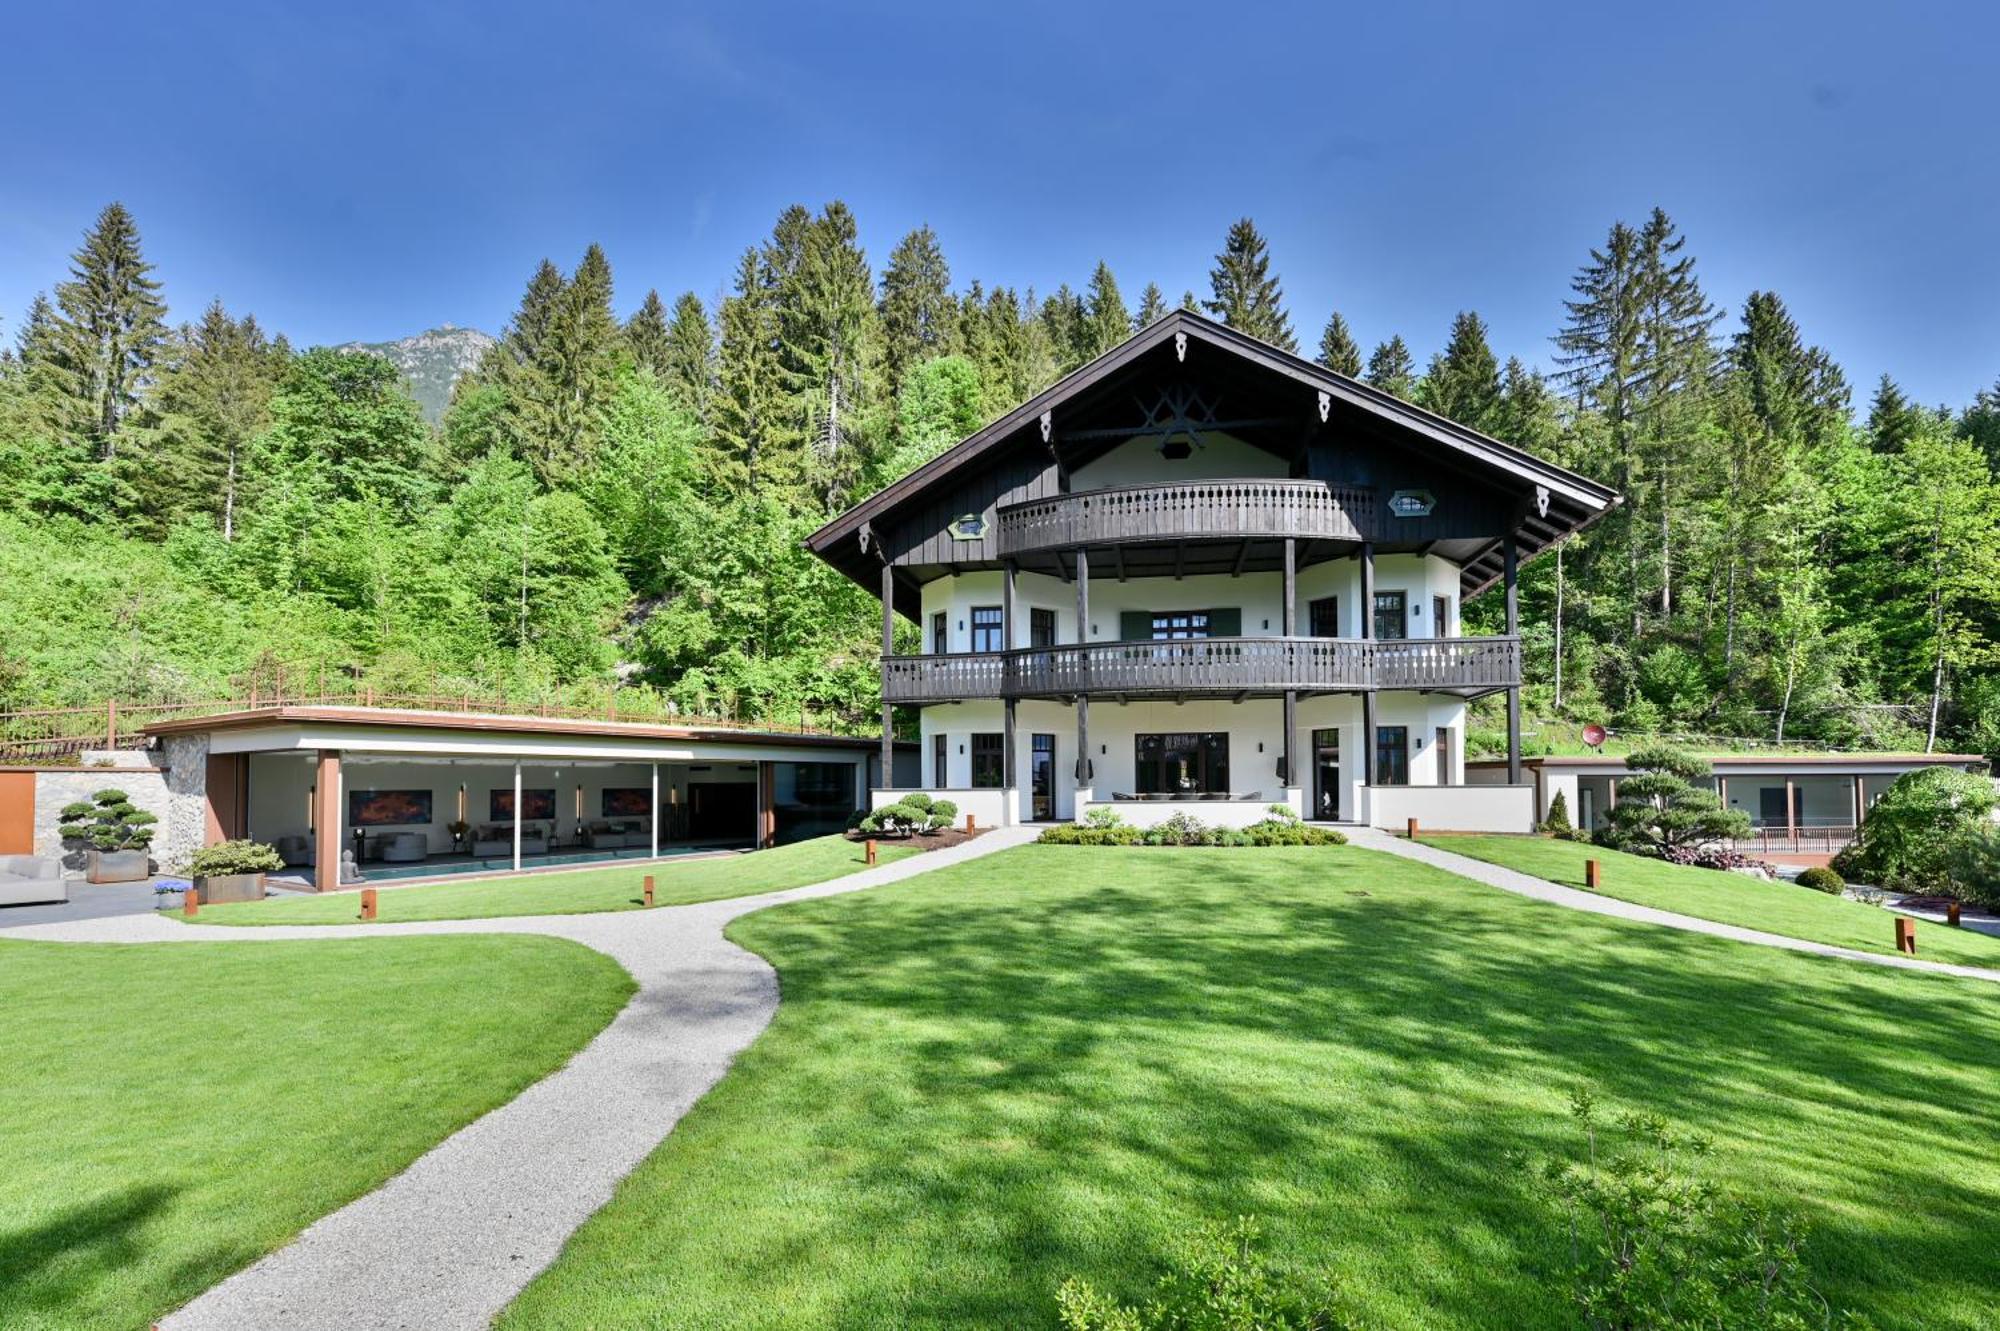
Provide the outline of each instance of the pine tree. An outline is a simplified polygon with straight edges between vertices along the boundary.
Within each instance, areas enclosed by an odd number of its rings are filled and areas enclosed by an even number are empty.
[[[855,219],[844,203],[835,200],[815,219],[796,206],[782,214],[765,259],[776,318],[778,356],[788,402],[784,426],[811,457],[818,500],[831,506],[871,461],[884,422],[877,403],[881,348],[872,274],[858,243]]]
[[[115,202],[105,207],[72,259],[71,280],[57,286],[56,357],[66,391],[76,405],[74,417],[101,458],[108,460],[116,456],[121,426],[135,408],[166,334],[159,282],[150,277],[151,265],[143,260],[137,227],[123,205]]]
[[[1157,283],[1149,282],[1143,292],[1140,306],[1133,320],[1133,331],[1138,332],[1156,322],[1168,312],[1162,292]]]
[[[1877,453],[1897,454],[1902,452],[1923,427],[1923,412],[1914,406],[1890,376],[1885,373],[1881,377],[1871,405],[1865,428],[1871,446]]]
[[[1212,297],[1203,303],[1203,309],[1227,325],[1290,353],[1298,348],[1283,303],[1283,293],[1278,279],[1269,272],[1270,262],[1266,244],[1251,219],[1245,217],[1232,225],[1211,274]]]
[[[720,350],[714,424],[718,446],[712,464],[711,489],[741,493],[790,483],[798,471],[780,451],[777,419],[782,410],[783,394],[777,351],[777,318],[763,264],[755,247],[740,258],[733,293],[722,302],[720,313]]]
[[[1085,326],[1083,332],[1083,360],[1092,359],[1116,347],[1132,334],[1132,321],[1113,274],[1106,263],[1100,259],[1093,274],[1085,301]]]
[[[1056,378],[1073,370],[1092,357],[1092,342],[1085,302],[1064,283],[1040,303],[1038,328],[1031,333],[1031,337],[1038,335],[1043,342],[1040,348],[1053,363]]]
[[[270,343],[253,317],[231,318],[219,300],[211,303],[199,324],[180,329],[147,407],[147,462],[136,484],[143,506],[159,522],[196,514],[215,519],[226,542],[234,539],[252,440],[269,425],[271,398],[289,359],[288,348]]]
[[[1768,439],[1797,440],[1812,448],[1823,444],[1846,419],[1850,400],[1845,378],[1822,347],[1805,348],[1797,325],[1774,292],[1753,291],[1745,302],[1741,328],[1733,335],[1727,355],[1729,370],[1739,379],[1751,413]]]
[[[1509,357],[1502,374],[1500,394],[1491,432],[1497,438],[1542,457],[1559,461],[1562,427],[1557,401],[1542,374],[1529,370],[1517,357]]]
[[[699,420],[708,423],[715,389],[716,367],[715,333],[702,302],[691,290],[683,293],[675,302],[669,327],[662,379],[684,408]]]
[[[612,311],[612,273],[602,248],[592,243],[552,306],[528,373],[519,379],[520,391],[513,401],[526,457],[544,486],[568,485],[580,480],[595,452],[607,407],[613,394],[621,334]]]
[[[1202,312],[1202,303],[1198,301],[1192,290],[1184,290],[1179,306],[1181,310],[1198,313]]]
[[[1683,253],[1685,240],[1663,210],[1655,207],[1640,235],[1642,356],[1648,467],[1653,483],[1658,552],[1659,609],[1663,620],[1672,622],[1679,549],[1675,527],[1684,499],[1683,476],[1698,469],[1696,451],[1708,437],[1716,362],[1713,328],[1723,315],[1706,297],[1696,276],[1693,256]]]
[[[1456,315],[1446,350],[1434,357],[1418,392],[1418,399],[1426,408],[1477,431],[1490,432],[1500,424],[1501,386],[1497,359],[1488,342],[1486,327],[1476,313],[1464,311]]]
[[[905,236],[892,252],[882,275],[880,308],[885,372],[892,390],[899,395],[907,374],[918,364],[955,351],[957,303],[950,292],[950,270],[935,233],[927,223]]]
[[[1322,337],[1317,358],[1318,363],[1336,373],[1352,378],[1358,378],[1362,371],[1359,349],[1343,316],[1335,310],[1330,316]]]
[[[664,379],[669,375],[670,337],[666,307],[656,289],[649,289],[644,301],[627,323],[624,330],[626,342],[635,365],[653,372],[658,377]]]
[[[1394,335],[1388,341],[1378,344],[1371,354],[1363,377],[1369,385],[1406,401],[1415,400],[1416,378],[1414,359],[1400,335]]]
[[[2000,380],[1994,386],[1978,393],[1973,403],[1962,413],[1959,423],[1959,434],[1975,443],[1987,457],[1990,466],[2000,474]]]

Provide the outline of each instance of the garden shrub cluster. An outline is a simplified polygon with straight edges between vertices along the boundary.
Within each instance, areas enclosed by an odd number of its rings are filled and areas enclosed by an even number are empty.
[[[191,878],[220,877],[278,872],[286,866],[282,858],[272,846],[250,840],[236,839],[197,849],[188,856],[185,872]]]
[[[154,834],[157,817],[131,803],[126,791],[108,787],[95,793],[90,802],[75,802],[63,807],[58,817],[62,838],[82,842],[96,850],[106,852],[148,849]]]
[[[1187,812],[1179,812],[1144,830],[1130,825],[1114,809],[1090,809],[1083,824],[1062,824],[1045,829],[1039,839],[1042,844],[1062,845],[1239,846],[1322,846],[1346,844],[1346,836],[1335,830],[1308,825],[1287,805],[1271,804],[1265,818],[1242,828],[1211,827]]]
[[[1743,853],[1712,845],[1672,847],[1664,851],[1660,857],[1673,864],[1719,870],[1756,869],[1775,876],[1775,871],[1770,864]]]
[[[1814,866],[1803,870],[1796,879],[1798,885],[1832,895],[1841,895],[1845,888],[1845,882],[1841,875],[1830,868]]]
[[[860,819],[854,830],[870,835],[904,838],[919,834],[933,834],[951,826],[959,812],[953,801],[934,798],[923,792],[911,792],[894,804],[887,805]]]
[[[1936,766],[1909,772],[1898,778],[1867,812],[1855,841],[1834,858],[1833,868],[1849,881],[1860,880],[1899,890],[1942,893],[1970,901],[2000,905],[2000,837],[1990,821],[1997,797],[1988,778]]]

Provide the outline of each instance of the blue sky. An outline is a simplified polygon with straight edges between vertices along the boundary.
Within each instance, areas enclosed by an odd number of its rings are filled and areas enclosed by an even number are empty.
[[[847,199],[878,269],[898,236],[924,220],[939,230],[956,278],[1049,289],[1107,259],[1133,302],[1146,281],[1199,291],[1229,221],[1251,214],[1267,234],[1302,343],[1313,345],[1329,308],[1340,307],[1365,345],[1399,331],[1423,359],[1442,343],[1455,310],[1481,311],[1501,353],[1546,363],[1569,277],[1612,222],[1664,205],[1684,229],[1711,295],[1736,310],[1750,289],[1773,288],[1865,393],[1886,369],[1922,400],[1959,403],[2000,376],[2000,105],[1989,86],[2000,12],[1975,4],[1385,5],[759,5],[212,5],[25,5],[6,22],[0,73],[0,329],[8,339],[33,292],[54,284],[89,219],[112,197],[133,208],[177,316],[192,317],[212,295],[305,343],[396,336],[447,321],[498,332],[541,256],[570,267],[590,240],[606,245],[627,311],[652,287],[712,296],[786,203]]]

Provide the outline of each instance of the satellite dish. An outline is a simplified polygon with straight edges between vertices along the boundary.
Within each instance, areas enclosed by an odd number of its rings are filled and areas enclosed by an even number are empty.
[[[1582,729],[1582,738],[1587,745],[1594,749],[1600,749],[1607,738],[1607,731],[1603,725],[1596,723],[1589,723]]]

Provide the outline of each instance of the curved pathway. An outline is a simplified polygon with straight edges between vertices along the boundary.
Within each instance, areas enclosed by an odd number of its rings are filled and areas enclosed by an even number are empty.
[[[0,929],[9,939],[125,943],[343,938],[456,933],[541,934],[571,939],[613,957],[637,980],[638,991],[617,1017],[564,1067],[425,1153],[388,1183],[312,1224],[293,1242],[217,1285],[160,1323],[164,1331],[441,1331],[482,1328],[556,1257],[566,1241],[769,1023],[779,1003],[777,976],[766,962],[722,937],[729,920],[773,905],[871,888],[1027,843],[1038,828],[995,829],[956,847],[916,855],[828,882],[761,895],[643,911],[375,925],[238,927],[187,925],[153,914]]]
[[[1775,948],[1899,969],[1913,970],[2000,983],[1999,970],[1858,950],[1781,935],[1675,913],[1559,885],[1524,873],[1372,829],[1343,828],[1352,844],[1421,862],[1504,891],[1580,911]]]

